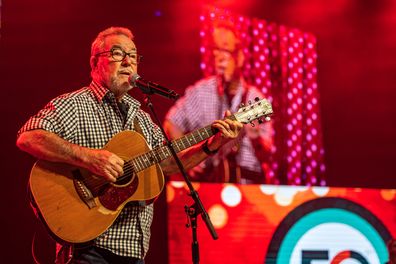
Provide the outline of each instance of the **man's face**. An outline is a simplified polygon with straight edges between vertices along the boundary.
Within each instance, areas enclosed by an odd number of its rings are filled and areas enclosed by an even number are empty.
[[[229,81],[233,79],[237,74],[237,69],[241,68],[242,60],[239,49],[237,51],[237,45],[238,41],[235,36],[233,32],[225,28],[215,28],[213,34],[213,38],[214,44],[213,51],[216,74],[224,76],[225,81]]]
[[[110,90],[119,98],[132,88],[128,81],[130,75],[137,72],[137,51],[134,42],[125,35],[111,35],[105,38],[103,50],[99,51],[104,53],[98,55],[98,60],[94,70],[93,79],[97,82]],[[126,56],[122,59],[124,52],[129,53],[131,56]],[[119,57],[121,61],[115,60]],[[113,50],[113,52],[104,52]]]

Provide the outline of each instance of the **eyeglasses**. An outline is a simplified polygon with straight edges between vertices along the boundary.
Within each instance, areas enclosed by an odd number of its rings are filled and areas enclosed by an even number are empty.
[[[228,57],[231,57],[236,55],[238,51],[237,49],[233,51],[231,51],[227,49],[216,47],[211,47],[212,51],[214,56],[218,56],[218,55],[222,54]]]
[[[123,50],[119,48],[112,48],[111,50],[107,51],[100,52],[95,54],[95,56],[98,56],[106,53],[110,53],[114,61],[117,62],[123,61],[127,55],[128,55],[132,62],[132,64],[136,65],[140,63],[142,61],[143,57],[143,56],[133,52],[128,53]]]

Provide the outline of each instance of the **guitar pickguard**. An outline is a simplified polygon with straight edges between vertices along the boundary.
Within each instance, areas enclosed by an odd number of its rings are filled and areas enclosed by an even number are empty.
[[[100,203],[106,208],[114,211],[136,192],[139,182],[139,178],[137,177],[133,177],[130,183],[126,185],[118,186],[114,184],[110,184],[109,186],[99,198]]]

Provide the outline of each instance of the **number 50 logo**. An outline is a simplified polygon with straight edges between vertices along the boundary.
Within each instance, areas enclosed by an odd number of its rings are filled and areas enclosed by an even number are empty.
[[[343,251],[339,253],[335,256],[335,257],[331,259],[330,263],[332,264],[336,264],[340,263],[345,260],[349,259],[353,259],[359,261],[360,263],[369,264],[369,263],[366,258],[359,253],[358,252],[350,251]],[[302,259],[301,263],[311,263],[311,261],[316,260],[329,260],[329,252],[328,250],[324,251],[319,251],[312,250],[314,251],[302,251]]]
[[[386,246],[385,242],[391,237],[389,232],[386,228],[371,212],[359,205],[348,200],[340,198],[320,198],[304,203],[296,208],[281,222],[273,236],[269,246],[265,263],[273,264],[296,263],[308,264],[313,263],[348,264],[346,263],[381,264],[386,262],[388,258]]]

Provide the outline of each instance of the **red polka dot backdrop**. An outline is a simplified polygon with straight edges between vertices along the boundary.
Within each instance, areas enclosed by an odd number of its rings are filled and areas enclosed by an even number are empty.
[[[248,82],[260,89],[265,96],[273,104],[274,114],[272,119],[274,130],[274,146],[272,150],[272,159],[268,174],[269,183],[276,184],[303,185],[326,185],[325,176],[324,154],[319,106],[319,95],[317,81],[317,63],[316,38],[312,34],[293,28],[259,19],[246,17],[235,14],[229,11],[208,6],[200,17],[201,27],[200,33],[201,41],[200,51],[202,56],[201,66],[204,76],[215,74],[213,58],[211,51],[213,27],[217,25],[226,25],[232,28],[240,39],[240,46],[245,58],[242,71],[245,78]]]

